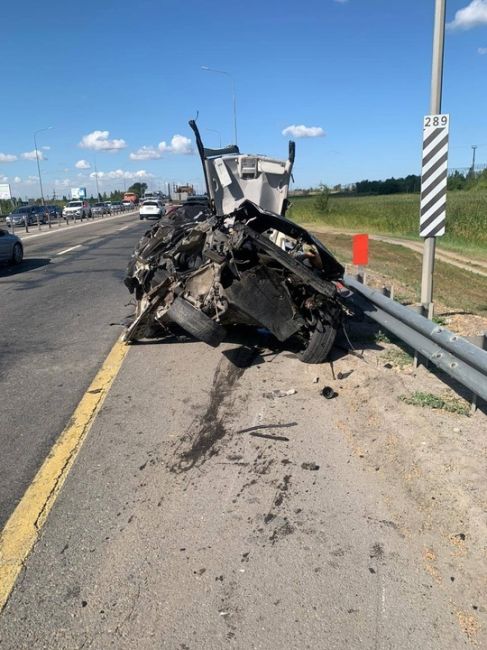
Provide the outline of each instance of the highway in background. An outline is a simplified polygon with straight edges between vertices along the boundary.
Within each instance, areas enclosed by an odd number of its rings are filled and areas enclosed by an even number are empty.
[[[0,267],[0,333],[0,393],[1,397],[0,458],[0,526],[3,526],[70,417],[81,397],[122,329],[120,324],[133,308],[128,305],[130,296],[122,282],[127,262],[135,244],[147,227],[147,222],[140,222],[136,212],[85,224],[45,231],[38,234],[34,228],[24,239],[24,262],[18,267]]]

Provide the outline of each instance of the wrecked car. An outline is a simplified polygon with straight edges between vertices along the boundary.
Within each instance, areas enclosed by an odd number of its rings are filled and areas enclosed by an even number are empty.
[[[277,160],[263,156],[242,155],[236,146],[213,150],[204,147],[195,122],[191,121],[203,167],[208,193],[207,199],[181,206],[147,232],[140,241],[128,265],[125,284],[136,299],[136,314],[123,336],[127,342],[164,335],[176,324],[195,338],[215,347],[224,339],[228,329],[234,325],[248,325],[266,329],[279,341],[290,346],[304,363],[320,363],[326,359],[334,342],[341,317],[341,309],[336,284],[345,270],[327,248],[310,233],[285,217],[288,201],[288,188],[294,160],[295,146],[290,141],[288,160]]]

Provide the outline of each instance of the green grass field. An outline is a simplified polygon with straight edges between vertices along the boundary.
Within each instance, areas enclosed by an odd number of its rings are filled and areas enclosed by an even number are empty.
[[[321,213],[315,208],[316,197],[291,197],[292,206],[286,215],[299,223],[327,225],[333,228],[349,231],[358,230],[372,234],[394,235],[399,237],[419,239],[419,194],[396,194],[396,195],[339,197],[329,196],[328,213]],[[487,190],[457,191],[447,193],[447,223],[445,236],[440,238],[439,245],[449,249],[485,257],[487,256]]]

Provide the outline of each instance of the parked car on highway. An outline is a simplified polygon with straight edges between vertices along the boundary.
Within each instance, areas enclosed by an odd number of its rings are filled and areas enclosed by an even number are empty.
[[[91,210],[92,216],[99,216],[103,217],[108,211],[106,204],[102,202],[98,202],[91,206]]]
[[[106,202],[104,202],[104,204],[106,208],[106,212],[107,214],[111,214],[112,210],[112,202],[108,201]]]
[[[295,145],[290,141],[288,160],[279,160],[259,155],[241,155],[237,145],[218,150],[205,149],[195,122],[191,121],[201,159],[210,200],[186,203],[156,224],[141,239],[129,263],[125,283],[136,299],[136,316],[123,335],[126,341],[170,335],[172,326],[177,325],[196,338],[215,347],[224,339],[227,329],[237,324],[267,329],[277,340],[286,345],[305,363],[322,363],[329,354],[340,326],[343,311],[337,285],[343,276],[344,268],[327,248],[311,233],[285,217],[289,184],[294,161]]]
[[[74,219],[81,218],[79,219],[87,218],[91,217],[91,207],[87,200],[75,200],[70,202],[63,208],[63,217],[70,217]]]
[[[130,201],[123,201],[122,204],[124,210],[128,211],[134,209],[134,203],[133,203]]]
[[[124,207],[121,201],[112,201],[111,204],[111,213],[123,211]]]
[[[0,229],[0,261],[15,264],[21,264],[23,257],[23,247],[20,238],[4,229]]]
[[[165,213],[164,205],[158,201],[152,200],[148,200],[143,202],[140,206],[139,211],[139,216],[140,220],[147,219],[160,219]]]
[[[47,214],[46,209],[42,206],[32,205],[30,206],[25,206],[19,207],[12,211],[6,218],[7,225],[21,226],[26,225],[32,225],[37,224],[39,219],[39,223],[46,223],[47,219]]]

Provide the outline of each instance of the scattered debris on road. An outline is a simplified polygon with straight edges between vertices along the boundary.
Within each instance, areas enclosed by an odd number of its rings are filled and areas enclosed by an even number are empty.
[[[329,386],[325,386],[322,390],[321,392],[322,396],[326,399],[332,399],[336,397],[338,395],[333,388]]]

